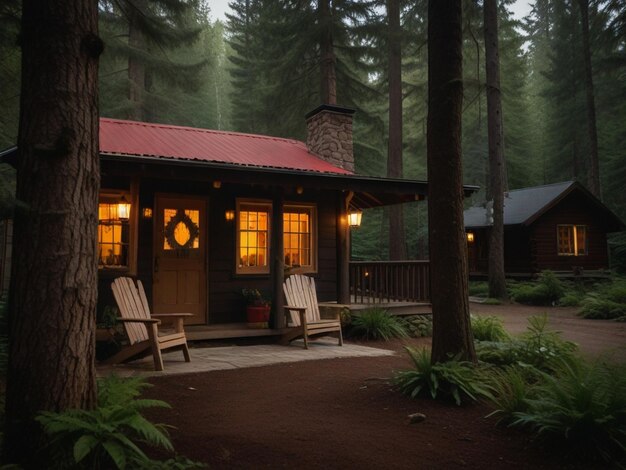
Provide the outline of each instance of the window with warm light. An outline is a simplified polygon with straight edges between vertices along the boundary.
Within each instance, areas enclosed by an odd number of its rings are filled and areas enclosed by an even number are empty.
[[[578,256],[587,255],[587,229],[585,225],[557,225],[557,239],[558,255],[563,256]]]
[[[315,206],[294,206],[286,205],[284,211],[283,219],[284,245],[284,257],[285,267],[292,268],[302,268],[309,271],[314,269],[316,256],[314,238],[315,210]]]
[[[270,241],[269,230],[271,207],[270,203],[238,202],[237,215],[237,273],[269,273],[269,245]]]
[[[124,212],[128,207],[123,206],[120,211],[120,202],[121,196],[128,198],[128,195],[121,194],[103,194],[100,195],[98,213],[98,262],[99,268],[129,268],[129,255],[130,233],[129,215]]]

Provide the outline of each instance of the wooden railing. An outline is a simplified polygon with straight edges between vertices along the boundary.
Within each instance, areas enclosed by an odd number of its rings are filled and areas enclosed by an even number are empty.
[[[421,260],[417,261],[350,261],[350,298],[352,303],[411,302],[430,302],[430,277],[429,260]]]

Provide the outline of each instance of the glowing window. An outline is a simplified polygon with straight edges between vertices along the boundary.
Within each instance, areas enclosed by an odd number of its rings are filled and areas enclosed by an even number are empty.
[[[285,211],[283,217],[284,245],[284,261],[286,267],[295,268],[313,268],[314,262],[313,226],[314,218],[314,208],[310,206],[285,206]]]
[[[98,262],[99,268],[128,268],[129,264],[129,252],[130,226],[128,218],[121,219],[119,216],[119,202],[120,196],[109,196],[101,195],[99,200],[98,221]],[[130,197],[126,194],[126,198]]]
[[[586,226],[582,225],[557,225],[557,241],[558,255],[565,256],[576,256],[587,255],[587,245]]]
[[[269,268],[268,260],[269,258],[269,226],[271,205],[266,203],[241,203],[238,205],[237,256],[238,261],[237,270],[238,273],[269,273]]]

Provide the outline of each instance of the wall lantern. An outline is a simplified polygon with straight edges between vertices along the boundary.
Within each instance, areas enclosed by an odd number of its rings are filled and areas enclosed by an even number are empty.
[[[351,210],[348,214],[348,223],[351,229],[352,228],[356,228],[360,227],[362,219],[362,211],[358,210]]]
[[[466,236],[467,238],[467,242],[469,243],[473,243],[474,241],[474,233],[472,232],[467,232]]]
[[[118,217],[121,220],[128,220],[130,216],[130,211],[131,205],[127,200],[123,194],[117,205]]]
[[[220,180],[215,180],[214,182],[213,180],[212,187],[215,189],[220,189],[222,184]]]
[[[143,218],[148,219],[152,218],[153,213],[151,208],[145,207],[147,208],[143,208],[142,213]]]
[[[225,220],[228,221],[233,221],[235,217],[235,211],[233,210],[226,210],[225,213]]]
[[[303,194],[304,190],[305,189],[301,186],[297,186],[296,191],[297,194],[299,195]]]

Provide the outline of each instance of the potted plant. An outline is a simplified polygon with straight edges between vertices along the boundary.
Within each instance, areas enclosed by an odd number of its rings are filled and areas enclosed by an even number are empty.
[[[262,293],[257,289],[243,289],[242,294],[246,302],[246,309],[248,328],[268,328],[271,304],[270,300],[264,297]]]

